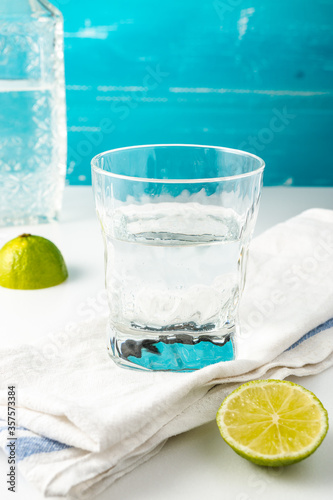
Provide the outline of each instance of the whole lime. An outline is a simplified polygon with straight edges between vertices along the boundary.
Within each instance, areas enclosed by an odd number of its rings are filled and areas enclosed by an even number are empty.
[[[6,243],[0,250],[0,285],[7,288],[16,289],[39,289],[51,287],[59,284],[66,280],[68,273],[66,265],[62,255],[58,248],[49,240],[42,237],[29,234],[23,234]]]

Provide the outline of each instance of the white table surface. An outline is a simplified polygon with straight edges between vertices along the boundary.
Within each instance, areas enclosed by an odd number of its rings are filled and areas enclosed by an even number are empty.
[[[280,470],[260,468],[239,457],[221,439],[215,423],[211,422],[179,436],[170,439],[159,454],[119,480],[102,494],[91,500],[181,500],[185,499],[198,500],[259,500],[263,499],[276,500],[327,500],[333,497],[333,429],[329,430],[327,437],[316,453],[305,461]],[[91,187],[66,187],[61,222],[47,225],[0,228],[0,247],[8,240],[24,232],[29,232],[49,238],[61,249],[69,269],[69,279],[62,286],[36,291],[19,291],[0,288],[0,330],[2,348],[32,342],[39,337],[57,331],[71,321],[78,322],[83,319],[82,312],[99,306],[93,299],[104,289],[103,249],[101,236],[94,210]],[[279,187],[275,188],[264,188],[256,229],[256,234],[309,208],[318,207],[333,209],[333,188],[301,188]],[[333,416],[332,368],[312,377],[301,378],[289,377],[294,381],[313,391],[321,400],[331,416]],[[17,480],[17,490],[15,494],[7,491],[6,480],[8,465],[4,454],[0,452],[0,499],[41,500],[43,496],[19,474]]]

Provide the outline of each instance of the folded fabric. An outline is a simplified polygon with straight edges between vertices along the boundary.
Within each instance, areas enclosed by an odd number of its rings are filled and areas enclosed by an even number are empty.
[[[313,209],[274,227],[252,241],[246,285],[241,305],[241,331],[236,339],[237,357],[234,361],[218,363],[192,373],[141,372],[121,369],[108,358],[105,345],[106,318],[101,318],[64,331],[35,345],[0,351],[0,439],[0,445],[5,449],[7,437],[7,385],[17,385],[17,455],[22,473],[48,497],[92,498],[118,478],[156,454],[170,436],[183,432],[213,419],[223,398],[242,382],[260,378],[284,378],[289,375],[303,376],[317,373],[333,365],[333,211]]]

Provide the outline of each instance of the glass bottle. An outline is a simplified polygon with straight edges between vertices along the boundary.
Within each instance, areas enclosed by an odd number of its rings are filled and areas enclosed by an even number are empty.
[[[63,19],[61,13],[46,0],[1,0],[0,5],[0,226],[48,222],[57,219],[60,210],[65,179],[67,147],[63,44]]]

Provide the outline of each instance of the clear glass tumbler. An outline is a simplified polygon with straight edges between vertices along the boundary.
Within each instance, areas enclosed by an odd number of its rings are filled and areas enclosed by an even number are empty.
[[[149,145],[117,149],[99,154],[92,159],[92,174],[97,214],[101,224],[105,247],[106,284],[110,311],[107,336],[110,356],[120,366],[153,370],[190,371],[218,362],[233,360],[235,356],[234,334],[238,324],[237,315],[239,300],[244,285],[248,250],[256,219],[265,163],[262,159],[246,152],[219,147],[191,145]]]

